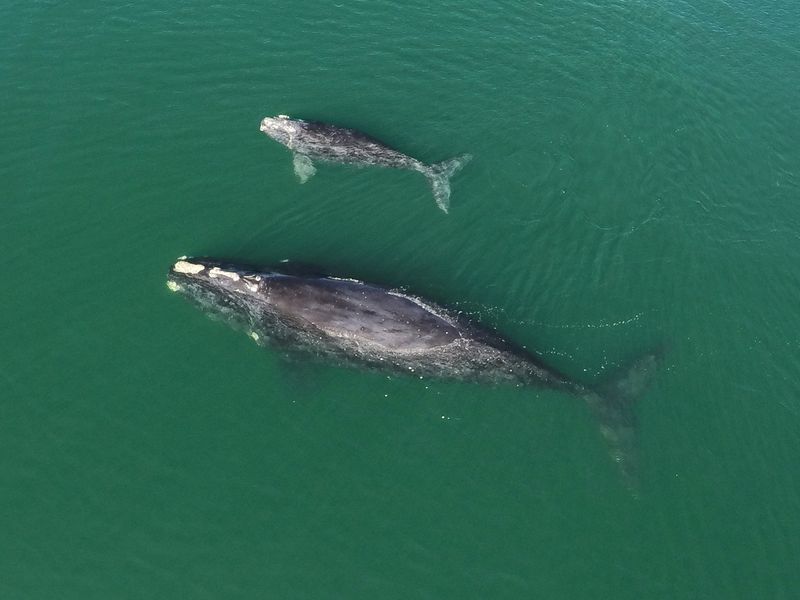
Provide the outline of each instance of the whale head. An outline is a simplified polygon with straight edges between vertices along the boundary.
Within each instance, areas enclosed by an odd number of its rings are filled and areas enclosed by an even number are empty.
[[[167,288],[186,297],[201,308],[205,312],[228,321],[235,326],[248,326],[252,322],[257,321],[257,314],[268,300],[264,289],[270,274],[241,266],[236,266],[212,259],[180,257],[170,268],[167,278]]]
[[[180,257],[171,267],[168,274],[168,286],[174,291],[179,291],[186,286],[197,285],[229,294],[248,295],[257,295],[261,288],[262,277],[259,271],[253,270],[246,267],[230,265],[213,259]]]
[[[301,129],[300,124],[286,115],[278,115],[274,117],[266,117],[261,121],[260,130],[268,136],[287,146],[291,140]]]

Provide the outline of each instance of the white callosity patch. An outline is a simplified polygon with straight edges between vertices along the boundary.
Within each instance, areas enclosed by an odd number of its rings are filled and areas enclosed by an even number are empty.
[[[261,280],[260,276],[245,275],[243,278],[243,282],[248,291],[252,293],[258,292],[259,288],[258,284]]]
[[[173,269],[176,273],[189,274],[196,274],[204,270],[205,266],[196,264],[184,260],[180,260],[173,265]]]
[[[173,292],[177,292],[181,290],[181,286],[175,282],[170,280],[168,281],[167,282],[167,287]]]
[[[256,342],[258,342],[260,338],[259,337],[258,333],[257,333],[254,331],[250,331],[249,333],[249,337],[250,337]]]
[[[214,278],[225,277],[234,281],[239,281],[240,277],[238,273],[223,270],[217,267],[213,267],[209,272],[209,277]]]
[[[292,133],[297,132],[299,128],[298,123],[294,121],[287,116],[283,115],[279,115],[276,117],[266,117],[261,121],[260,130],[266,133],[280,131]]]

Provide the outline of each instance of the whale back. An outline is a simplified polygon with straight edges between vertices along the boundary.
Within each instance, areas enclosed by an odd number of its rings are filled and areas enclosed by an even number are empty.
[[[314,328],[321,333],[334,338],[342,338],[395,352],[420,352],[445,346],[460,338],[459,330],[433,307],[407,295],[376,286],[354,281],[323,277],[315,278],[284,276],[270,279],[267,290],[268,302],[273,310],[286,318]]]

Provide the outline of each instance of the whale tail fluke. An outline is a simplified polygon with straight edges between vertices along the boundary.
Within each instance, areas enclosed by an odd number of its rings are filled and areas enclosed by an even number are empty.
[[[638,495],[638,431],[635,410],[635,405],[650,383],[662,357],[661,352],[652,352],[641,357],[606,382],[585,393],[584,397],[598,423],[603,437],[613,460],[620,470],[626,485],[634,495]]]
[[[430,183],[437,206],[446,213],[448,212],[450,199],[450,183],[449,179],[458,171],[471,160],[472,156],[468,154],[465,154],[460,156],[438,163],[432,165],[424,172]]]

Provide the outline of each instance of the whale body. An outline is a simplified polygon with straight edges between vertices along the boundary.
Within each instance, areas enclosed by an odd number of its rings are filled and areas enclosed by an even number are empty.
[[[386,167],[417,171],[428,177],[437,206],[447,213],[449,208],[450,192],[449,179],[472,157],[464,155],[439,163],[429,165],[402,153],[365,134],[355,130],[324,123],[290,118],[285,115],[266,117],[261,121],[260,130],[294,152],[294,169],[302,184],[315,173],[314,160]]]
[[[357,366],[428,377],[554,389],[584,399],[596,418],[613,459],[619,467],[627,484],[633,489],[636,484],[636,435],[633,404],[644,388],[658,357],[650,353],[634,363],[622,376],[602,386],[591,386],[577,381],[547,365],[534,355],[495,334],[435,304],[404,292],[351,279],[317,275],[297,275],[276,270],[235,264],[215,259],[182,257],[169,270],[167,284],[170,289],[187,297],[201,308],[246,331],[260,345],[277,347],[295,355],[320,359],[347,366]]]

